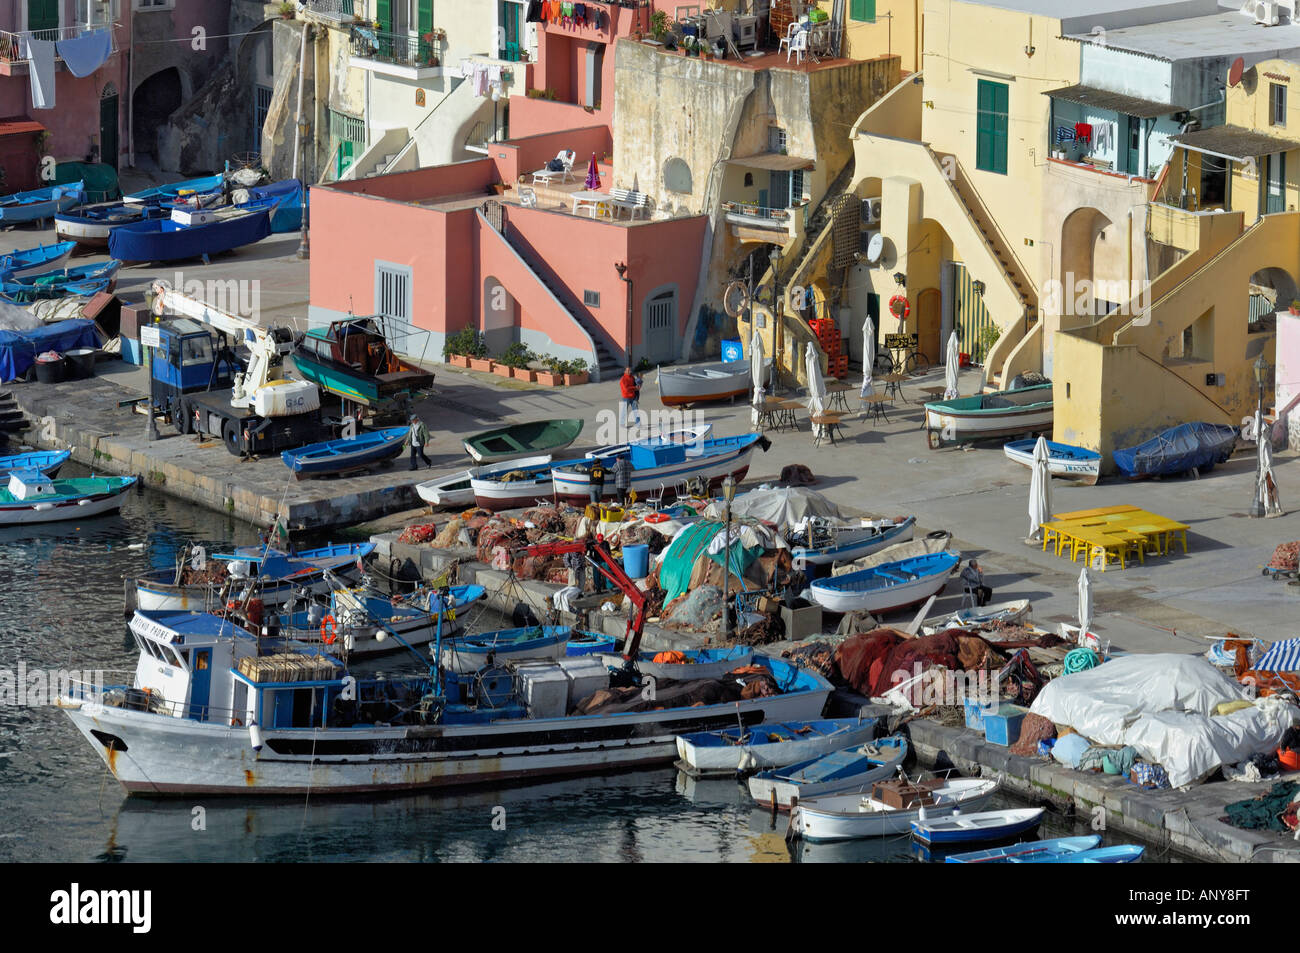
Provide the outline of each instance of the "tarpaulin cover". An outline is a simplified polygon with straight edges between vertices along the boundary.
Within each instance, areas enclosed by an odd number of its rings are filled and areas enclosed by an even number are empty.
[[[1169,429],[1134,447],[1114,450],[1113,457],[1116,466],[1128,477],[1181,474],[1195,468],[1208,469],[1227,460],[1233,449],[1238,433],[1236,428],[1226,425],[1198,422],[1184,424]]]
[[[794,525],[809,516],[826,517],[841,517],[840,511],[835,504],[816,492],[800,487],[786,487],[771,489],[757,489],[736,496],[731,506],[733,518],[744,517],[769,521],[779,528]],[[709,517],[720,518],[724,515],[725,503],[713,502],[705,512]]]
[[[1262,699],[1251,707],[1218,717],[1212,714],[1217,705],[1248,697],[1242,686],[1198,656],[1171,654],[1123,656],[1090,670],[1059,677],[1048,684],[1033,702],[1031,711],[1074,729],[1097,745],[1132,745],[1145,761],[1162,764],[1175,788],[1201,780],[1223,764],[1237,764],[1259,751],[1275,748],[1284,731],[1300,713],[1295,707],[1273,699]]]
[[[763,551],[761,547],[746,547],[739,538],[730,545],[729,563],[724,563],[724,555],[721,549],[715,555],[708,552],[710,544],[724,529],[724,524],[708,521],[703,521],[685,527],[661,555],[659,573],[660,587],[666,591],[665,602],[669,602],[686,592],[700,556],[708,557],[720,567],[728,564],[731,574],[741,577]]]
[[[64,184],[82,182],[87,204],[115,201],[122,197],[117,171],[114,167],[105,163],[61,162],[55,168],[55,184]]]
[[[20,331],[0,330],[0,379],[7,382],[21,378],[34,363],[36,354],[51,350],[61,353],[75,348],[97,348],[99,344],[93,321],[86,319],[73,319],[33,329]]]

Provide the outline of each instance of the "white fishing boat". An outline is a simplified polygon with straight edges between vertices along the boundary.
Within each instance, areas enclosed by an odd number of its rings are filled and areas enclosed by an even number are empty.
[[[923,635],[954,628],[975,628],[999,624],[1012,625],[1022,622],[1033,608],[1029,599],[1020,599],[981,607],[969,607],[924,622],[921,628]]]
[[[1053,421],[1053,385],[1049,383],[997,392],[925,403],[925,424],[931,449],[947,444],[968,442],[988,438],[1018,434],[1051,433]]]
[[[786,538],[791,545],[791,555],[795,560],[820,565],[857,560],[894,544],[910,541],[914,536],[915,516],[884,519],[863,519],[856,524],[847,521],[816,518],[807,520],[803,529]]]
[[[1101,453],[1072,445],[1047,441],[1048,455],[1048,469],[1051,476],[1075,480],[1087,485],[1095,485],[1100,476]],[[1004,455],[1010,460],[1029,468],[1033,468],[1033,453],[1036,440],[1012,441],[1004,445]]]
[[[887,802],[887,792],[881,787],[888,782],[877,782],[870,795],[855,794],[837,795],[801,800],[791,811],[790,834],[812,841],[830,841],[884,836],[909,833],[913,820],[951,815],[955,810],[976,811],[988,803],[999,788],[998,781],[991,779],[954,779],[922,791],[905,791],[902,799],[892,804]]]
[[[914,839],[926,844],[941,845],[994,841],[1012,837],[1031,831],[1039,825],[1045,812],[1044,807],[971,813],[958,812],[946,817],[929,817],[912,821],[911,829]]]
[[[780,768],[760,772],[749,778],[749,791],[758,805],[784,811],[805,799],[850,792],[866,793],[875,781],[890,778],[897,773],[909,751],[908,741],[904,735],[894,735]]]
[[[816,580],[810,586],[811,597],[826,610],[834,612],[864,611],[874,613],[885,613],[919,603],[942,590],[960,561],[960,554],[949,551],[942,551],[899,561],[886,563],[864,570]]]
[[[781,767],[868,741],[875,735],[876,719],[842,719],[784,723],[767,723],[742,727],[738,725],[719,730],[682,735],[677,738],[678,768],[695,776],[722,775],[753,770]]]
[[[435,507],[468,507],[475,503],[473,480],[477,478],[485,480],[491,479],[494,474],[509,472],[518,468],[526,468],[551,462],[551,455],[547,454],[495,463],[454,472],[416,485],[415,489],[421,499]]]
[[[751,384],[751,369],[748,361],[733,361],[729,362],[716,362],[678,367],[660,367],[656,373],[662,403],[667,406],[687,405],[702,402],[726,400],[749,394]]]
[[[554,487],[552,477],[553,464],[549,455],[514,460],[482,468],[470,480],[474,501],[478,506],[495,511],[532,506],[554,500]]]

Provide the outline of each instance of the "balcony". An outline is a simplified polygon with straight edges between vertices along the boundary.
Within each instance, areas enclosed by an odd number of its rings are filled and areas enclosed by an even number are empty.
[[[438,53],[438,45],[446,38],[442,31],[435,31],[423,37],[407,34],[386,33],[352,23],[351,30],[351,52],[350,65],[360,68],[408,79],[423,79],[440,75],[441,68]]]
[[[0,75],[23,75],[27,71],[26,40],[31,39],[40,41],[53,42],[75,39],[90,29],[109,28],[112,35],[112,54],[116,55],[119,51],[116,32],[117,22],[109,23],[74,24],[46,30],[13,32],[0,30]],[[62,58],[56,57],[56,69],[64,68]]]
[[[306,0],[306,8],[308,13],[324,19],[346,23],[358,18],[365,20],[368,16],[367,0]]]

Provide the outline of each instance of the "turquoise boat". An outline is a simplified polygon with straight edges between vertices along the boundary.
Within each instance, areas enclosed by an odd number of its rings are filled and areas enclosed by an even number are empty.
[[[1002,436],[1018,435],[1051,434],[1054,416],[1053,403],[1053,384],[1047,383],[997,392],[926,403],[924,426],[928,433],[929,445],[933,450],[945,444],[962,443]]]
[[[126,492],[136,483],[137,477],[99,477],[53,480],[33,468],[11,472],[6,490],[0,490],[0,526],[22,525],[92,517],[119,510]]]
[[[328,327],[311,329],[298,341],[292,354],[294,364],[302,376],[327,391],[350,401],[370,407],[385,406],[394,401],[409,398],[414,392],[429,387],[433,382],[434,374],[399,357],[389,345],[383,316],[375,316],[334,321]]]
[[[27,304],[35,301],[68,296],[92,294],[108,289],[123,262],[115,259],[107,262],[61,269],[15,279],[0,281],[0,297],[17,304]]]

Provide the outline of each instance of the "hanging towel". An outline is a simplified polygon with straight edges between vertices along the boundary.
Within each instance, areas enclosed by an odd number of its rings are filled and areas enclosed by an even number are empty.
[[[29,63],[32,103],[32,109],[55,109],[55,43],[50,41],[41,41],[28,38],[27,43],[27,56]]]
[[[83,78],[88,77],[100,67],[112,53],[112,40],[111,31],[106,28],[87,32],[73,39],[56,42],[57,55],[63,59],[69,71],[74,77]]]
[[[1088,123],[1075,123],[1075,136],[1076,140],[1081,140],[1091,142],[1092,136],[1092,126]]]
[[[525,22],[529,23],[542,22],[542,15],[543,3],[539,0],[530,0],[525,17]]]
[[[574,17],[580,24],[585,26],[587,22],[587,12],[585,3],[574,3],[573,8]]]
[[[500,88],[503,75],[503,68],[498,65],[493,65],[488,68],[488,74],[489,82],[495,87]]]
[[[488,92],[488,70],[483,64],[475,64],[473,76],[474,92],[476,96],[485,96]]]

